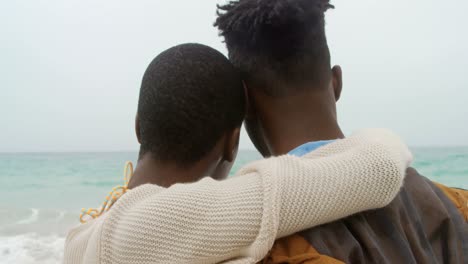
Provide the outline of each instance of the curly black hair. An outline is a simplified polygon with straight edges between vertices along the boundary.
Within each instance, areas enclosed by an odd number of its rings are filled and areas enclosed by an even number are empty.
[[[286,84],[300,87],[307,83],[314,82],[319,84],[329,80],[330,58],[325,32],[325,24],[324,13],[330,8],[335,8],[326,0],[238,0],[231,1],[225,5],[218,5],[218,17],[214,25],[218,28],[227,46],[231,62],[240,69],[247,82],[252,82],[258,87],[271,95],[281,96],[287,92],[283,88]]]
[[[210,47],[198,44],[183,44],[164,51],[151,62],[146,71],[143,78],[139,97],[138,110],[140,129],[140,158],[149,151],[156,160],[167,162],[173,162],[182,166],[188,166],[199,160],[211,150],[222,136],[227,131],[241,126],[245,113],[245,101],[243,85],[239,71],[233,66],[225,56]]]

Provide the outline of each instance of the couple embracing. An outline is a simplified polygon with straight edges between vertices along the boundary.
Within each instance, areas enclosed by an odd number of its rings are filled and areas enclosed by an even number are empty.
[[[468,259],[468,192],[433,183],[409,167],[413,157],[405,144],[392,132],[382,129],[364,129],[345,138],[337,121],[336,103],[340,98],[343,84],[341,67],[330,65],[330,55],[325,34],[324,12],[333,6],[326,0],[239,0],[220,7],[216,24],[227,45],[230,59],[209,47],[198,44],[183,44],[166,50],[154,59],[145,72],[141,86],[135,128],[140,147],[138,163],[126,186],[109,198],[100,210],[87,210],[82,218],[83,224],[71,230],[67,238],[64,263],[299,263],[314,264],[337,263],[466,263]],[[241,126],[243,122],[252,141],[265,159],[248,164],[234,176],[226,179],[237,154]]]

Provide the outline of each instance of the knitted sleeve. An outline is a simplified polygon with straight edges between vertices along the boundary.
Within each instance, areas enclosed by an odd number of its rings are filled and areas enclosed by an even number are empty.
[[[236,177],[223,181],[206,178],[195,184],[179,184],[165,190],[151,185],[142,186],[131,191],[121,198],[108,213],[102,229],[99,256],[101,263],[215,263],[225,261],[236,263],[254,263],[260,260],[268,253],[276,238],[365,210],[385,206],[394,198],[401,187],[405,171],[411,160],[411,155],[405,145],[394,135],[386,131],[374,130],[360,133],[322,148],[302,158],[283,156],[253,163],[240,171]]]

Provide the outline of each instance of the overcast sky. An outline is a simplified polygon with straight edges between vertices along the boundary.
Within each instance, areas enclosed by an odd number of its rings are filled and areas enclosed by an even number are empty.
[[[222,1],[209,0],[197,1],[137,0],[133,1],[105,0],[17,0],[0,2],[0,152],[17,151],[101,151],[134,150],[138,148],[134,134],[133,126],[141,77],[148,63],[160,52],[174,45],[187,42],[197,42],[209,45],[225,53],[225,49],[212,24],[215,17],[215,4]],[[388,127],[397,132],[412,146],[468,145],[468,10],[468,0],[334,0],[336,9],[327,12],[327,29],[333,64],[342,65],[344,73],[344,92],[339,105],[339,119],[346,133],[364,127]],[[244,132],[240,148],[254,148]]]

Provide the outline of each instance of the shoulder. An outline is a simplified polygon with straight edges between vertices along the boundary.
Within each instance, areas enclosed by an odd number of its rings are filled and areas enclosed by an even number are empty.
[[[107,214],[105,214],[100,217],[74,228],[68,233],[65,244],[64,259],[64,263],[99,263],[99,259],[101,247],[100,245],[101,239],[101,234],[103,225],[107,217]]]
[[[374,236],[372,240],[367,238],[373,236],[367,232],[377,227],[381,232],[403,234],[398,241],[403,241],[407,233],[402,229],[404,225],[392,225],[393,222],[397,222],[401,219],[409,223],[413,219],[429,219],[423,216],[431,215],[430,221],[432,225],[452,225],[455,231],[466,223],[468,214],[468,191],[449,187],[433,182],[421,175],[414,168],[409,168],[406,174],[405,183],[396,199],[388,206],[384,208],[365,212],[331,223],[326,224],[276,241],[274,246],[263,263],[305,263],[310,264],[343,263],[338,259],[349,260],[351,250],[366,244],[366,240],[379,242],[382,237]],[[400,246],[398,242],[385,248],[391,256],[391,251]],[[463,215],[465,221],[459,216],[458,211]],[[350,226],[354,227],[352,231],[348,230]],[[359,236],[366,238],[359,241]],[[382,223],[387,223],[383,229]],[[349,241],[348,245],[343,241]],[[458,236],[453,234],[454,238]]]
[[[448,201],[456,207],[463,217],[466,222],[468,222],[468,191],[460,188],[449,187],[440,183],[432,181],[419,174],[414,168],[408,168],[406,175],[406,181],[405,186],[409,188],[420,188],[421,184],[420,179],[423,178],[426,183],[431,186],[434,191],[438,193],[439,197],[442,196],[448,199]]]
[[[444,193],[447,197],[457,208],[460,212],[464,218],[467,223],[468,221],[468,190],[461,189],[457,188],[448,187],[442,184],[435,182],[433,182],[434,185]]]

